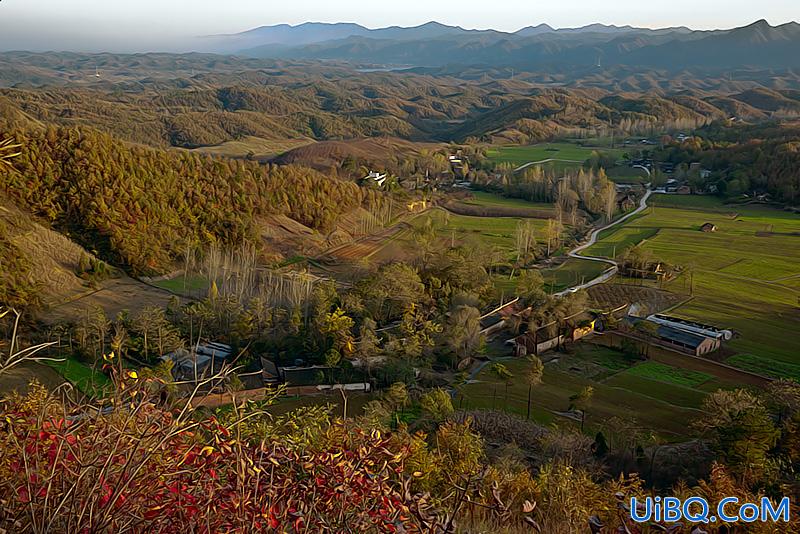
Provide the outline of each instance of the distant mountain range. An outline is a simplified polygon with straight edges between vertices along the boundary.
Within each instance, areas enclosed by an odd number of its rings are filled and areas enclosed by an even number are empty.
[[[490,30],[470,30],[433,22],[414,27],[392,27],[373,29],[350,23],[307,23],[296,26],[282,25],[262,27],[238,34],[205,37],[199,46],[206,51],[264,58],[332,60],[372,65],[431,67],[451,65],[486,65],[527,69],[534,69],[552,66],[605,66],[622,65],[679,70],[692,67],[727,68],[800,68],[800,24],[794,22],[776,26],[761,20],[747,26],[726,30],[699,31],[683,27],[654,29],[595,24],[579,28],[555,29],[545,24],[526,27],[513,33]]]

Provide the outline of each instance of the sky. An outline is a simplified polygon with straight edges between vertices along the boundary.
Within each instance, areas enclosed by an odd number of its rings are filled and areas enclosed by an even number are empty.
[[[260,26],[284,23],[295,24],[306,22],[354,22],[373,28],[393,25],[412,26],[435,20],[442,23],[472,28],[514,31],[525,26],[547,23],[554,27],[575,27],[597,22],[611,24],[650,27],[686,26],[697,29],[728,28],[745,25],[760,19],[766,19],[773,25],[800,19],[798,0],[674,0],[658,2],[635,0],[495,0],[490,2],[470,0],[405,0],[401,2],[341,0],[74,0],[0,0],[0,50],[136,51],[186,51],[186,37],[238,32]]]

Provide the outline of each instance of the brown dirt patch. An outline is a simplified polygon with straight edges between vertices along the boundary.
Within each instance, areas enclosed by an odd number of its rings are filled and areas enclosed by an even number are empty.
[[[623,284],[601,284],[587,289],[590,299],[590,303],[594,308],[605,311],[609,311],[625,305],[639,304],[641,312],[652,314],[672,307],[683,301],[687,297],[654,288],[634,286]]]
[[[46,365],[33,362],[25,362],[13,368],[9,371],[0,376],[0,396],[9,394],[16,391],[21,394],[26,393],[29,389],[29,384],[35,380],[51,391],[67,381],[56,371],[50,367]]]
[[[99,284],[99,288],[76,296],[69,301],[50,307],[43,315],[42,319],[50,324],[62,322],[70,322],[84,315],[87,311],[98,307],[102,308],[108,318],[114,318],[120,311],[127,310],[133,315],[149,306],[166,307],[173,295],[168,291],[150,286],[126,276],[120,278],[106,281]]]

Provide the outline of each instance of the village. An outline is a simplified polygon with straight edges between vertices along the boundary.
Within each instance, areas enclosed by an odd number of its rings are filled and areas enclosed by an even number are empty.
[[[615,351],[635,353],[634,361],[647,361],[649,354],[675,354],[681,362],[687,357],[702,359],[700,367],[720,366],[723,375],[731,373],[716,354],[726,354],[724,346],[738,334],[723,325],[710,325],[671,314],[668,310],[675,301],[665,301],[661,307],[622,296],[600,309],[590,297],[580,309],[568,315],[538,316],[536,308],[512,293],[500,296],[500,302],[481,312],[477,334],[482,350],[461,356],[455,370],[467,377],[467,384],[480,384],[481,372],[498,362],[525,361],[531,356],[538,357],[547,365],[586,347],[603,346]],[[229,345],[212,341],[202,341],[189,348],[162,355],[161,360],[170,362],[174,378],[183,384],[187,394],[202,382],[203,397],[198,402],[202,405],[219,406],[241,399],[257,399],[278,387],[289,398],[337,402],[346,395],[368,396],[386,386],[370,370],[386,363],[386,357],[349,358],[346,366],[311,363],[301,355],[288,359],[267,353],[249,354],[244,370],[236,365],[242,356]],[[553,298],[572,298],[578,293],[615,286],[615,278],[624,283],[650,287],[657,291],[685,275],[681,265],[671,265],[641,253],[641,249],[633,248],[622,255],[615,249],[612,255],[617,261],[599,259],[603,268],[588,279],[584,276],[573,286],[561,287]],[[473,194],[470,169],[477,165],[459,151],[447,156],[447,172],[427,176],[422,180],[399,180],[387,172],[370,171],[361,181],[362,186],[390,190],[399,187],[415,193],[424,192],[423,199],[407,203],[408,213],[424,215],[441,201],[436,198]],[[621,164],[632,171],[639,169],[649,177],[659,173],[663,185],[651,190],[653,194],[673,195],[705,194],[711,191],[693,191],[685,179],[678,179],[675,165],[646,158],[626,158]],[[643,198],[651,186],[645,182],[619,180],[615,182],[617,212],[630,215],[645,208]],[[209,378],[236,367],[236,391],[231,391],[229,380],[207,382]],[[437,382],[451,384],[458,383],[458,376],[442,369],[435,373]],[[709,172],[694,164],[681,171],[686,175],[708,176]],[[709,221],[699,228],[700,232],[714,233],[718,227]],[[401,326],[396,322],[381,328],[387,334]],[[324,260],[337,265],[343,256],[333,255]],[[431,373],[423,368],[413,368],[416,377]],[[385,234],[395,241],[399,238],[391,232]]]

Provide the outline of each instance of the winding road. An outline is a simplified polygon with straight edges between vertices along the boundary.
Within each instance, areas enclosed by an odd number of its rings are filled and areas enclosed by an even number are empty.
[[[559,293],[554,296],[562,296],[603,283],[616,275],[619,269],[618,263],[613,259],[591,256],[584,256],[579,253],[596,244],[600,233],[608,229],[623,223],[629,219],[644,211],[648,207],[647,201],[653,193],[648,184],[648,188],[645,194],[640,200],[638,208],[633,211],[603,227],[597,229],[592,232],[588,241],[567,253],[569,257],[577,259],[600,262],[611,266],[599,276],[588,282],[567,289]]]

